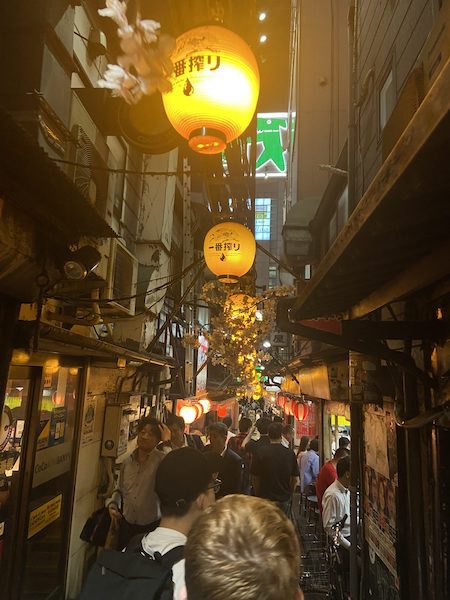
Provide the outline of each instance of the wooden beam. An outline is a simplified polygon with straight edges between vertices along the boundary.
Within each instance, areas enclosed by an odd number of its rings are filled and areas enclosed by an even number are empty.
[[[448,241],[438,247],[435,251],[419,260],[405,270],[399,275],[378,289],[363,300],[351,307],[349,314],[352,319],[363,317],[390,302],[400,299],[441,279],[450,274],[450,241]]]

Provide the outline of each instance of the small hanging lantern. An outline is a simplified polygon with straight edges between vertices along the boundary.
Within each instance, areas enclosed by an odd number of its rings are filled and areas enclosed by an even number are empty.
[[[228,143],[242,134],[248,126],[254,114],[259,94],[259,73],[256,59],[247,43],[235,33],[220,26],[210,25],[191,29],[177,38],[175,50],[171,57],[174,67],[174,72],[171,78],[172,91],[163,94],[163,103],[169,120],[177,132],[186,139],[193,150],[205,154],[216,154],[222,152]]]
[[[296,402],[293,407],[293,416],[299,421],[304,421],[306,418],[308,414],[308,407],[304,404],[300,402]]]
[[[256,243],[252,232],[246,227],[240,223],[227,221],[216,225],[209,230],[205,237],[204,244],[204,255],[207,266],[218,278],[222,283],[235,283],[252,268],[256,253]]]
[[[193,405],[189,404],[185,404],[187,405],[182,406],[179,412],[179,415],[184,419],[185,423],[189,425],[190,424],[194,422],[197,418],[198,412],[197,408]]]
[[[211,401],[207,398],[205,398],[199,400],[199,404],[203,407],[203,411],[205,414],[209,412],[211,409],[212,405]]]

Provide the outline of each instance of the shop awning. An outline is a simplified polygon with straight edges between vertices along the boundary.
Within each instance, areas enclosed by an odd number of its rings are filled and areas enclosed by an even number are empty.
[[[319,265],[313,277],[296,298],[290,312],[291,321],[345,314],[349,318],[362,317],[391,301],[399,299],[442,279],[450,273],[450,245],[449,234],[450,212],[450,180],[446,163],[450,154],[450,62],[447,63],[332,246]]]
[[[161,355],[136,351],[114,344],[93,338],[42,322],[39,327],[39,351],[48,352],[75,357],[89,357],[94,359],[107,361],[121,357],[136,363],[175,368],[175,362],[173,358]],[[17,335],[27,339],[34,326],[34,322],[26,321],[20,321],[17,327],[18,331]]]

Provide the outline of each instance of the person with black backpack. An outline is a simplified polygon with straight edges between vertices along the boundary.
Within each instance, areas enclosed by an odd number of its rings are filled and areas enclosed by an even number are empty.
[[[215,501],[215,496],[221,483],[213,478],[213,463],[209,461],[206,456],[193,448],[185,447],[171,452],[161,462],[156,472],[155,489],[160,501],[161,519],[159,526],[153,531],[133,538],[124,552],[105,550],[99,555],[89,574],[79,600],[181,600],[185,595],[184,572],[184,546],[187,539],[187,535],[198,516]]]

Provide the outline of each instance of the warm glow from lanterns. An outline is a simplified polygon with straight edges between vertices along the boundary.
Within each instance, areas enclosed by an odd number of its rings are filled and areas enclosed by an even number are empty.
[[[212,227],[205,236],[204,245],[204,255],[207,266],[223,283],[235,283],[252,268],[256,253],[256,243],[253,234],[248,228],[241,224],[236,222],[223,222]]]
[[[171,58],[174,64],[174,73],[171,80],[173,90],[163,95],[164,106],[169,120],[179,134],[189,141],[189,146],[195,151],[206,154],[214,154],[222,152],[228,143],[242,134],[248,126],[254,114],[259,94],[259,74],[256,60],[248,44],[235,33],[219,26],[212,25],[195,28],[186,32],[177,38],[176,49]]]
[[[254,298],[245,294],[234,294],[229,296],[224,309],[231,315],[231,319],[235,320],[239,319],[253,323],[256,319],[256,307]]]
[[[14,364],[25,364],[29,362],[30,358],[30,353],[25,350],[21,349],[14,349],[12,353],[11,362]]]
[[[193,405],[186,405],[182,406],[179,412],[180,415],[184,420],[186,424],[190,424],[194,422],[197,418],[198,412],[197,408]]]
[[[205,414],[207,413],[211,410],[212,404],[210,400],[206,398],[199,400],[199,404],[203,407],[203,411]]]

